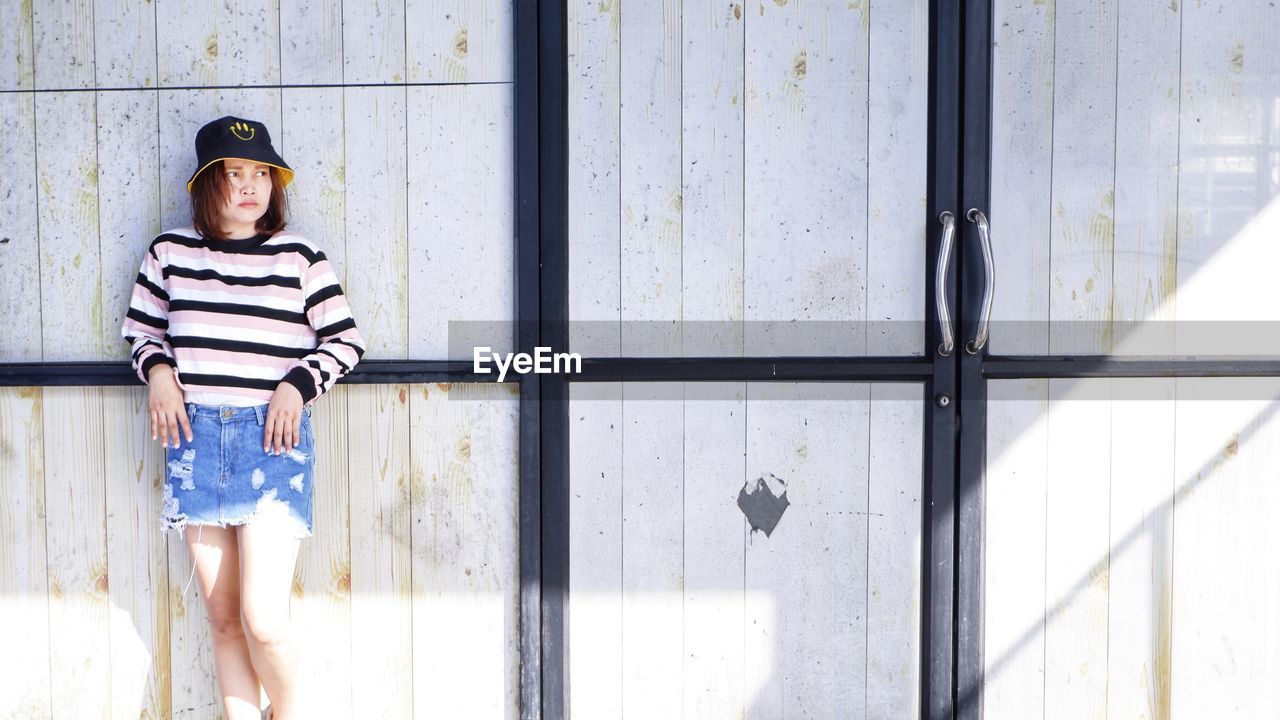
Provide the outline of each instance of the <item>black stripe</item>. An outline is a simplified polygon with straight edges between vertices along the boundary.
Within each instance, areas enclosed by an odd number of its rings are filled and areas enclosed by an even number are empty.
[[[162,299],[167,303],[170,299],[168,293],[164,290],[150,281],[142,272],[139,272],[136,281],[137,284],[147,289],[154,295]]]
[[[342,320],[340,320],[322,328],[315,330],[317,336],[326,337],[348,329],[355,329],[355,323],[353,318],[348,317]]]
[[[131,358],[135,363],[141,353],[147,349],[147,347],[153,345],[158,348],[163,352],[163,345],[153,338],[142,335],[142,341],[132,353]],[[131,344],[137,340],[132,336],[127,339]]]
[[[313,349],[303,348],[292,348],[260,343],[225,339],[194,336],[165,336],[173,348],[201,348],[287,358],[300,359],[312,353]]]
[[[199,374],[187,372],[183,372],[181,378],[184,385],[189,386],[225,386],[269,390],[274,390],[278,385],[280,380],[249,378],[244,378],[236,376],[211,374]]]
[[[306,298],[305,305],[306,310],[310,310],[316,305],[325,300],[335,297],[339,297],[343,295],[342,289],[339,284],[335,283],[319,290]]]
[[[306,361],[310,366],[317,370],[321,379],[321,386],[327,388],[331,374],[323,368],[321,364],[316,360],[310,359]]]
[[[301,284],[299,278],[276,275],[270,275],[259,277],[252,277],[228,275],[219,272],[213,269],[194,269],[176,265],[169,265],[169,275],[200,280],[216,280],[228,285],[234,285],[264,287],[281,287],[289,289],[301,289]]]
[[[219,248],[216,240],[195,239],[172,233],[166,233],[156,238],[181,246],[199,249],[207,249],[220,253],[246,255],[271,256],[296,252],[306,259],[309,265],[313,265],[324,257],[323,253],[314,251],[304,243],[284,241],[269,239],[258,247],[246,250],[227,251]]]
[[[169,327],[167,319],[154,317],[136,308],[130,307],[126,315],[126,317],[161,330],[165,330]]]
[[[333,358],[336,363],[342,368],[342,374],[346,374],[350,371],[350,367],[346,365],[343,361],[327,349],[322,348],[318,348],[316,353],[322,353],[328,355]]]
[[[305,313],[284,310],[254,305],[220,302],[209,302],[180,299],[176,299],[170,302],[169,309],[170,314],[180,311],[201,311],[233,315],[237,315],[279,320],[309,326]]]

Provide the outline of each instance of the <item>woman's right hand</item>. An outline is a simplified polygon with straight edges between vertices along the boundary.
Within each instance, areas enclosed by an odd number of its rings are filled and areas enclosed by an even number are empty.
[[[171,367],[163,362],[151,368],[148,375],[149,397],[149,407],[152,423],[152,439],[162,439],[165,447],[170,447],[170,439],[174,448],[180,445],[181,437],[180,430],[189,443],[193,438],[186,410],[184,393],[178,384]]]

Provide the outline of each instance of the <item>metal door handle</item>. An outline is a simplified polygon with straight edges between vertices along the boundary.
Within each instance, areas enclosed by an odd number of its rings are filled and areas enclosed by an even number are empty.
[[[966,351],[971,354],[977,354],[984,346],[988,338],[990,317],[994,291],[995,273],[988,221],[984,214],[976,208],[971,208],[966,217],[977,225],[985,266],[986,275],[984,289],[982,307],[980,313],[981,321],[977,335],[974,339],[966,344]]]
[[[955,216],[949,211],[943,211],[938,218],[943,225],[941,243],[937,260],[936,283],[935,294],[942,341],[936,350],[940,356],[949,356],[954,348],[954,337],[952,323],[947,303],[946,280],[955,232]]]

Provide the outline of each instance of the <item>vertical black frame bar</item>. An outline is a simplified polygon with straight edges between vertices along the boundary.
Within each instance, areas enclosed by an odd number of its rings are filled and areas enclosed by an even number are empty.
[[[536,524],[528,530],[528,541],[537,540],[536,550],[522,541],[522,555],[537,555],[539,586],[537,667],[521,671],[540,687],[536,706],[532,700],[521,713],[524,720],[567,718],[568,666],[567,638],[569,586],[569,384],[564,374],[522,374],[522,404],[529,398],[537,408],[537,430],[527,439],[521,427],[522,464],[525,453],[538,455],[537,463],[529,458],[528,483],[537,487],[538,506],[522,504],[522,520],[536,518]],[[516,2],[516,8],[536,8],[537,29],[536,97],[527,100],[536,106],[536,145],[530,149],[537,167],[538,196],[536,200],[537,227],[535,237],[521,261],[531,277],[536,277],[537,289],[521,290],[522,296],[537,297],[537,331],[522,332],[522,352],[533,353],[534,345],[560,352],[568,351],[568,192],[567,3],[550,0],[543,2]],[[521,319],[533,321],[532,311]],[[533,578],[533,572],[521,574]]]
[[[563,2],[518,1],[514,4],[515,200],[515,351],[532,354],[539,345],[564,349],[567,311],[567,81],[566,8]],[[521,719],[564,718],[566,689],[564,635],[568,572],[567,543],[567,388],[564,381],[534,373],[520,374],[518,459],[519,463],[520,708]]]
[[[927,251],[925,255],[925,355],[933,360],[933,376],[924,382],[924,493],[920,560],[923,572],[920,576],[923,615],[920,621],[920,713],[927,720],[950,720],[955,711],[955,459],[957,424],[955,357],[958,347],[947,356],[941,354],[942,333],[938,327],[937,294],[937,260],[942,238],[941,214],[947,210],[955,217],[957,238],[963,221],[956,207],[959,139],[960,69],[960,12],[955,3],[929,3],[929,105],[928,150]],[[943,281],[948,307],[956,307],[956,273],[950,273]]]
[[[942,212],[951,212],[956,221],[956,238],[949,267],[953,267],[963,219],[958,207],[960,67],[960,10],[954,2],[930,2],[930,18],[927,162],[928,175],[926,278],[926,358],[932,359],[933,373],[926,382],[923,400],[925,411],[922,509],[921,717],[931,720],[949,720],[954,717],[955,581],[955,458],[957,439],[956,355],[961,352],[959,340],[949,355],[941,355],[936,292]],[[956,309],[958,269],[943,280],[948,308]]]
[[[989,217],[990,171],[992,14],[990,0],[965,0],[963,24],[963,99],[961,169],[961,193],[963,213],[959,218],[960,335],[958,341],[961,434],[957,468],[958,517],[957,538],[956,717],[961,720],[977,720],[982,717],[984,646],[983,616],[985,483],[987,407],[986,382],[981,371],[986,347],[971,355],[965,345],[977,335],[984,290],[988,281],[975,224],[966,217],[969,210],[976,208]]]

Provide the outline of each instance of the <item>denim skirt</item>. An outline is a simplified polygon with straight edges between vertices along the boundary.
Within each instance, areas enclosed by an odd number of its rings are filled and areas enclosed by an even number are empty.
[[[286,524],[296,539],[312,536],[312,515],[314,447],[310,407],[303,406],[298,443],[289,451],[264,451],[264,430],[268,404],[250,406],[186,404],[186,408],[193,438],[189,442],[181,430],[179,446],[166,449],[166,476],[161,520],[162,530],[176,530],[181,537],[188,525],[215,525],[223,527],[251,523],[257,518],[266,517]]]

